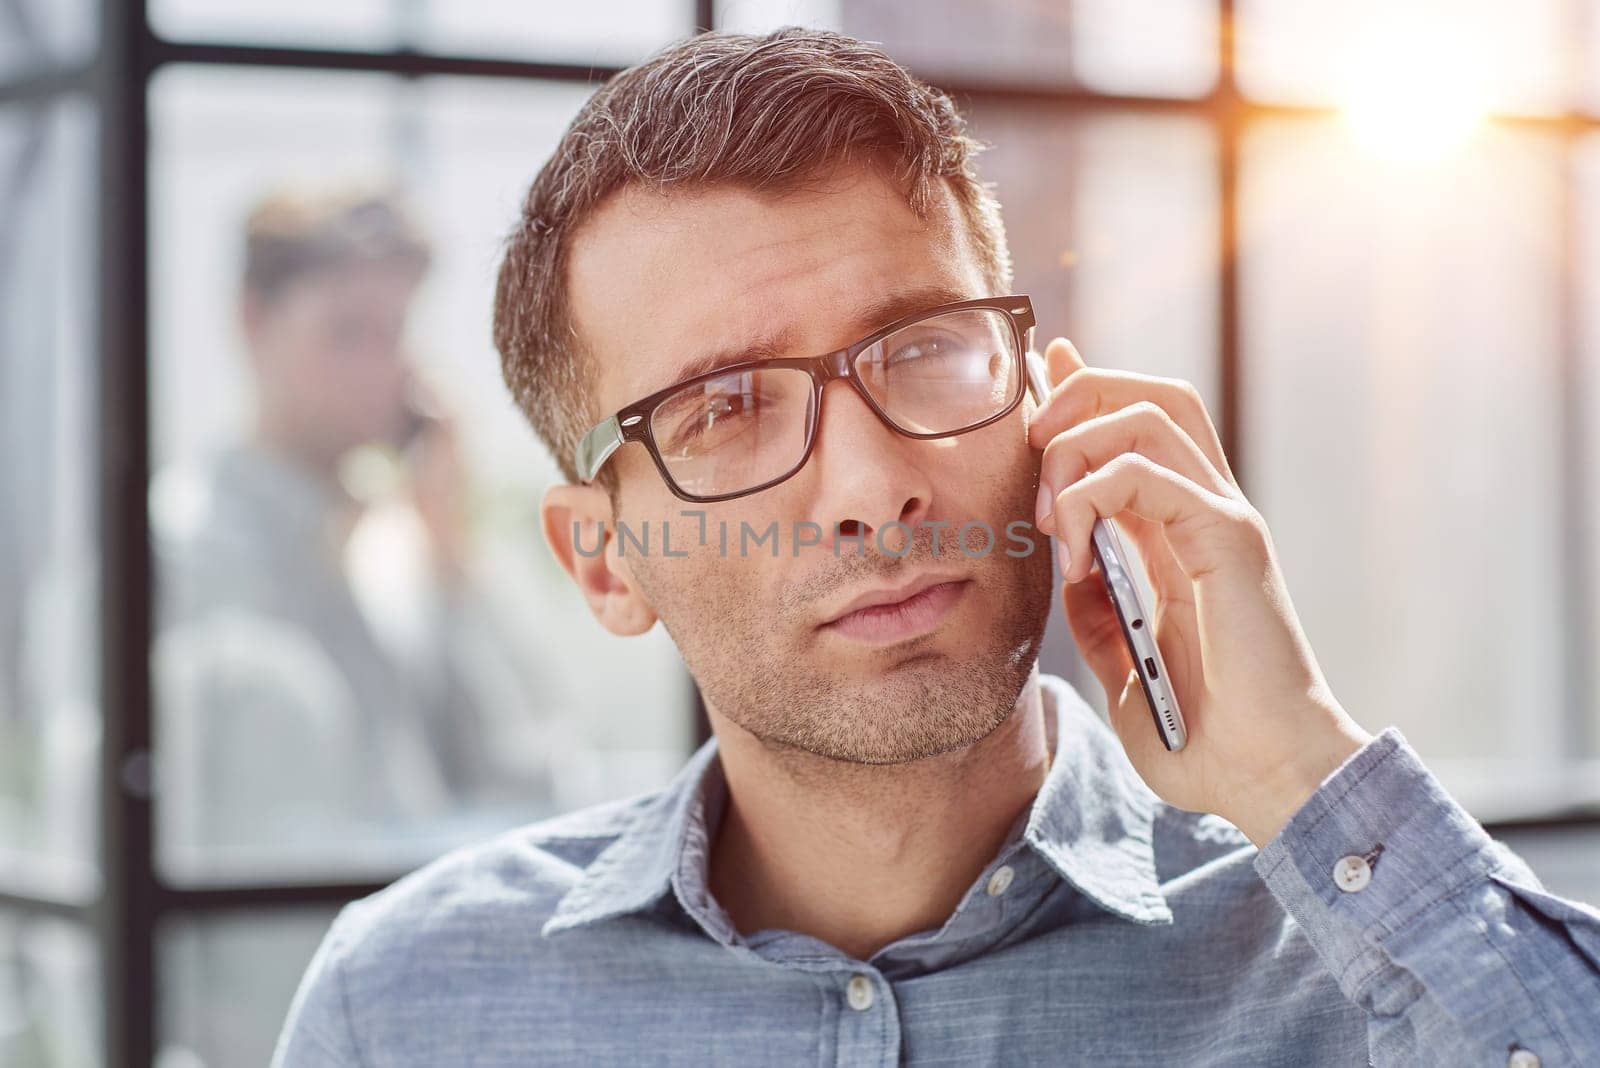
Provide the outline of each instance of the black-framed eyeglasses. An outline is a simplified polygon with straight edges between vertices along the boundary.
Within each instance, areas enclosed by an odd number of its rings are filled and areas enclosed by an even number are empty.
[[[845,348],[821,356],[765,359],[729,365],[683,380],[632,403],[592,428],[577,445],[575,460],[581,482],[590,483],[611,454],[627,442],[643,442],[668,487],[681,499],[696,503],[722,501],[754,493],[784,481],[805,466],[815,448],[824,388],[833,379],[846,379],[887,427],[915,439],[943,438],[973,431],[1003,418],[1019,404],[1025,389],[1024,359],[1036,318],[1027,295],[1008,295],[945,304],[898,319]]]

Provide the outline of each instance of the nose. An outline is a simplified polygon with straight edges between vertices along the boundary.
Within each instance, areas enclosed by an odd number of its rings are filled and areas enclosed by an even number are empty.
[[[830,540],[837,522],[840,535],[863,538],[863,546],[876,551],[880,529],[895,521],[907,525],[897,533],[891,527],[881,534],[884,550],[897,555],[910,545],[920,523],[927,517],[932,505],[934,484],[931,476],[937,451],[950,445],[951,439],[921,440],[909,438],[888,427],[847,381],[834,380],[824,388],[822,408],[812,460],[816,518]]]

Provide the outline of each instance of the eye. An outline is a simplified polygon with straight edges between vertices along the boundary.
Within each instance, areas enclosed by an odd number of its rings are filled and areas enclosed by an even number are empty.
[[[741,391],[730,393],[720,393],[703,396],[695,410],[686,413],[675,424],[671,438],[672,447],[678,449],[701,440],[711,434],[724,432],[741,416],[759,411],[762,407],[761,398],[755,392]]]
[[[930,332],[911,338],[904,344],[897,346],[885,359],[886,365],[891,366],[898,364],[951,356],[963,347],[963,342],[959,337],[945,332]]]
[[[719,420],[737,413],[756,408],[753,397],[748,394],[720,394],[709,398],[701,415],[699,426],[700,430],[707,430]]]

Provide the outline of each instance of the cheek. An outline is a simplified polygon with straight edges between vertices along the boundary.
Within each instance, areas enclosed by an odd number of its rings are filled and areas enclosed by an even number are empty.
[[[766,614],[794,563],[783,543],[774,557],[772,539],[755,540],[766,532],[763,525],[753,523],[742,545],[740,519],[718,515],[715,506],[695,506],[684,502],[681,509],[675,507],[663,511],[649,524],[649,558],[639,562],[648,564],[656,584],[669,591],[676,603],[707,614],[705,619]],[[628,545],[630,553],[636,547],[632,540]]]
[[[1009,512],[1012,516],[1031,520],[1041,454],[1029,447],[1021,433],[1007,432],[988,435],[981,431],[974,435],[973,448],[961,451],[942,487],[976,518],[993,518],[1001,512]],[[1018,509],[1015,502],[1026,499],[1025,507]]]
[[[783,560],[738,560],[736,531],[730,531],[727,556],[720,555],[716,525],[708,526],[706,547],[698,545],[698,523],[692,518],[672,523],[666,544],[672,555],[665,555],[659,528],[652,522],[649,555],[640,557],[632,540],[625,547],[639,588],[668,630],[687,652],[724,656],[732,649],[749,646],[754,634],[770,630],[773,593],[760,566],[777,567]]]

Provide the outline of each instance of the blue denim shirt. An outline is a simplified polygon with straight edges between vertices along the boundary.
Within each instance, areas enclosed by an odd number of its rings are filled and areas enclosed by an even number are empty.
[[[1045,785],[944,924],[893,941],[862,961],[806,934],[773,928],[741,936],[707,888],[708,846],[728,795],[713,737],[664,789],[545,820],[450,854],[341,911],[305,974],[280,1038],[274,1065],[824,1065],[1105,1063],[1119,1065],[1600,1065],[1600,910],[1549,895],[1521,860],[1493,839],[1445,793],[1396,728],[1385,730],[1332,774],[1272,842],[1259,852],[1231,823],[1165,805],[1140,780],[1111,729],[1066,681],[1041,675],[1045,712],[1058,741]]]

